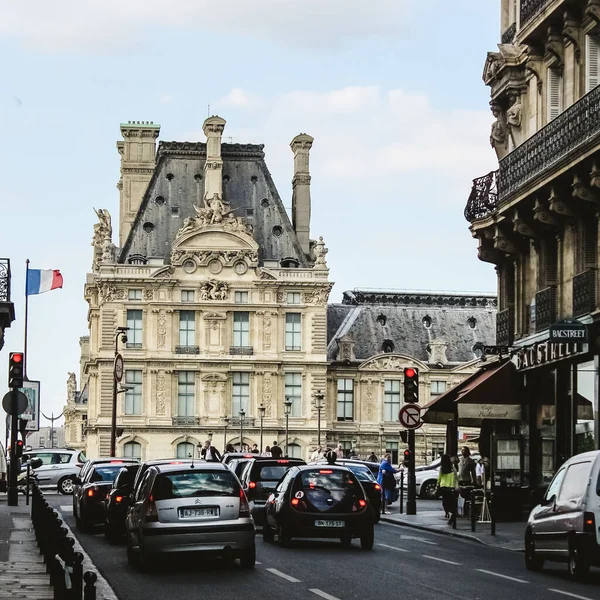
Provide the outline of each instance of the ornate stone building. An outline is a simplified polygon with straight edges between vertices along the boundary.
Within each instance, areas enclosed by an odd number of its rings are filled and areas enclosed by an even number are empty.
[[[212,434],[215,444],[222,449],[225,439],[239,446],[242,427],[244,443],[260,443],[261,406],[263,408],[264,444],[285,443],[284,400],[290,399],[289,430],[290,454],[305,456],[307,446],[316,443],[316,412],[313,405],[314,392],[325,389],[327,368],[327,301],[331,287],[323,239],[310,240],[310,189],[309,154],[313,139],[302,133],[291,142],[294,162],[291,224],[264,160],[263,145],[222,144],[225,120],[211,116],[203,125],[207,143],[163,142],[154,147],[160,126],[149,123],[130,123],[120,126],[124,141],[117,144],[121,156],[119,248],[113,244],[111,216],[100,209],[94,231],[92,272],[86,277],[85,298],[89,305],[89,344],[83,350],[83,379],[87,400],[86,452],[90,456],[105,456],[109,454],[113,388],[113,365],[116,342],[125,361],[124,377],[117,391],[117,425],[124,430],[117,443],[117,454],[142,457],[188,456]],[[71,415],[78,415],[76,404],[69,396],[67,428],[71,433]],[[116,327],[128,327],[126,343],[121,343]]]
[[[600,5],[597,0],[502,0],[502,35],[497,51],[488,53],[482,78],[491,89],[491,107],[496,118],[490,139],[499,159],[499,170],[475,180],[465,211],[473,236],[479,240],[479,259],[493,264],[498,274],[499,312],[497,322],[497,344],[509,347],[523,388],[509,390],[515,402],[521,404],[523,421],[504,426],[521,467],[520,481],[531,486],[547,483],[557,468],[568,457],[600,441],[588,406],[597,418],[598,360],[598,288],[600,189]],[[549,326],[566,319],[589,326],[589,344],[549,343]]]
[[[81,390],[77,390],[77,378],[76,374],[72,372],[68,374],[67,385],[67,402],[64,408],[63,413],[65,421],[64,430],[64,437],[66,446],[81,450],[86,450],[86,433],[88,410],[88,389],[86,384]],[[89,337],[80,337],[80,348],[81,352],[79,381],[87,381],[87,377],[84,374],[85,366],[89,356]]]

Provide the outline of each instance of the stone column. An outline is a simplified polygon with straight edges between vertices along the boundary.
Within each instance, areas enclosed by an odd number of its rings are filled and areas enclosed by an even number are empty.
[[[314,139],[309,135],[303,133],[296,136],[292,141],[290,145],[294,155],[294,174],[292,182],[293,191],[292,198],[292,219],[294,228],[301,246],[305,254],[309,254],[310,223],[311,205],[310,186],[309,155]]]
[[[205,198],[211,199],[217,194],[219,198],[223,198],[222,180],[223,161],[221,155],[221,138],[226,122],[225,120],[217,116],[213,116],[206,119],[203,125],[203,131],[207,138],[207,153],[204,171],[205,171]]]

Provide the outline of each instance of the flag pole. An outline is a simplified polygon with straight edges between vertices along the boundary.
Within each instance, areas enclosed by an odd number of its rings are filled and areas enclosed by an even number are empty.
[[[28,302],[27,285],[29,265],[30,261],[26,258],[26,269],[25,292],[25,310],[24,329],[24,333],[23,366],[23,370],[24,378],[27,379],[27,373],[26,369],[27,361],[27,349],[28,327]]]

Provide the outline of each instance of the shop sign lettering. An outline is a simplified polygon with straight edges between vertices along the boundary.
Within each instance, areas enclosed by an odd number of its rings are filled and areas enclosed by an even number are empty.
[[[587,351],[587,344],[565,343],[559,343],[547,341],[520,350],[516,355],[516,365],[518,370],[523,370],[559,361],[583,353]]]
[[[459,418],[487,419],[496,419],[521,420],[521,405],[487,404],[471,404],[458,402]]]

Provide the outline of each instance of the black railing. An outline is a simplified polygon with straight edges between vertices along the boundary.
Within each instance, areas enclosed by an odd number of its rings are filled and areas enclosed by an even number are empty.
[[[10,284],[11,280],[10,259],[6,258],[0,258],[0,302],[10,302],[11,294]]]
[[[535,326],[536,332],[547,328],[556,321],[556,286],[550,286],[536,293],[535,302],[535,315],[536,317]]]
[[[176,346],[175,349],[175,353],[178,354],[188,354],[195,355],[199,354],[199,346]]]
[[[172,424],[175,426],[194,426],[199,425],[199,417],[189,416],[176,416],[172,418]]]
[[[552,0],[521,0],[520,17],[521,29],[538,14],[545,8],[549,5]]]
[[[509,308],[498,312],[496,316],[496,344],[500,346],[512,346],[514,335],[514,309],[511,307]]]
[[[253,347],[249,346],[234,346],[230,347],[230,355],[253,355]]]
[[[496,212],[498,207],[497,178],[498,171],[492,171],[486,175],[473,180],[472,188],[464,213],[466,219],[471,222],[484,218]]]
[[[512,23],[512,25],[505,30],[501,37],[501,40],[503,44],[511,44],[514,40],[516,33],[516,23]]]
[[[252,417],[245,417],[243,423],[243,428],[251,428],[255,427],[256,418]],[[230,417],[229,427],[240,427],[240,417]]]
[[[572,283],[573,316],[576,317],[591,313],[595,310],[596,304],[596,271],[591,269],[574,276]]]
[[[497,186],[499,199],[501,203],[509,196],[519,190],[522,186],[566,157],[573,151],[580,148],[584,143],[600,137],[600,87],[599,85],[566,110],[500,161]]]

